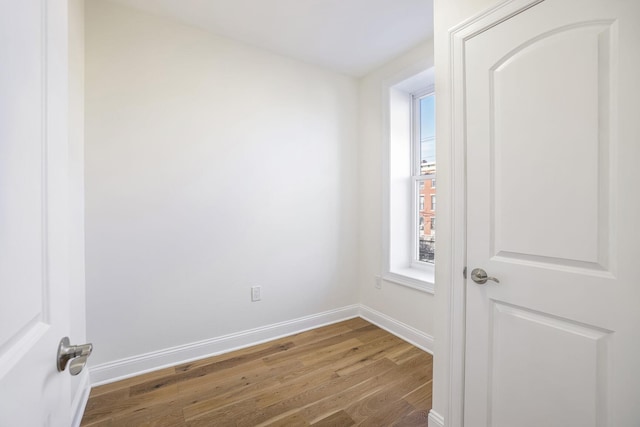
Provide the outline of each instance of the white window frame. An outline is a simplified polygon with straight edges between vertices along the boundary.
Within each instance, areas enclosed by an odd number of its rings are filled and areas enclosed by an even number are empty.
[[[427,271],[431,274],[435,275],[433,263],[424,262],[419,260],[419,216],[423,206],[419,206],[420,194],[419,186],[422,181],[424,188],[427,188],[427,182],[431,183],[431,179],[435,179],[436,174],[421,175],[421,147],[420,132],[421,128],[420,117],[420,100],[426,97],[435,95],[433,86],[431,86],[412,93],[411,118],[411,171],[412,190],[415,195],[412,206],[413,216],[412,224],[414,224],[411,243],[412,251],[411,267]]]
[[[383,157],[383,254],[382,277],[385,281],[409,287],[430,294],[434,293],[435,266],[431,263],[417,261],[418,256],[419,224],[418,214],[419,194],[414,177],[413,157],[415,149],[412,136],[416,121],[412,114],[413,94],[433,94],[434,68],[424,68],[404,73],[405,78],[399,77],[383,84],[383,104],[386,108],[383,123],[385,134]],[[434,176],[425,176],[425,181]]]

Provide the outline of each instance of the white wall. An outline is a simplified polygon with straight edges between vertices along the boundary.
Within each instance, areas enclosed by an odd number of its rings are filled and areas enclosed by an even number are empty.
[[[380,290],[375,287],[375,277],[381,274],[383,266],[382,251],[382,232],[383,160],[382,153],[385,135],[385,127],[383,121],[383,110],[389,106],[383,105],[383,90],[388,91],[391,82],[397,83],[433,66],[433,45],[430,39],[360,79],[359,115],[360,119],[360,184],[361,190],[359,194],[360,209],[359,278],[361,303],[416,329],[427,335],[433,335],[433,318],[432,313],[433,295],[401,285],[384,281]]]
[[[84,0],[70,0],[68,4],[69,76],[69,177],[70,181],[69,196],[70,225],[69,229],[70,285],[70,339],[73,344],[81,344],[86,342],[85,279],[84,211]],[[87,369],[81,375],[71,377],[71,398],[74,404],[83,404],[82,396],[88,383]]]
[[[358,88],[356,80],[106,1],[89,0],[86,5],[86,226],[87,334],[96,346],[91,360],[94,365],[305,316],[357,302],[357,240]],[[262,301],[250,303],[250,285],[262,285]]]
[[[445,418],[445,426],[457,426],[458,420],[451,416],[451,407],[449,333],[451,266],[451,245],[452,237],[451,208],[452,184],[450,175],[452,158],[450,153],[451,131],[451,88],[449,38],[449,29],[497,3],[497,0],[434,0],[434,45],[436,69],[436,127],[437,131],[436,146],[438,161],[438,248],[436,276],[435,302],[433,306],[435,347],[434,372],[433,411]]]

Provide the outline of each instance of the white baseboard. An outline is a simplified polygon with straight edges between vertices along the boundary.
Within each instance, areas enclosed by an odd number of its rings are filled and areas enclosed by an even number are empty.
[[[444,418],[432,409],[429,413],[428,420],[428,427],[445,427]]]
[[[262,343],[359,316],[359,305],[353,305],[296,319],[210,339],[148,353],[98,365],[90,368],[92,386],[102,385],[145,373],[203,358],[209,357]]]
[[[360,316],[364,319],[372,323],[423,350],[433,355],[433,337],[408,325],[403,323],[373,309],[364,305],[360,305]]]
[[[91,385],[96,386],[117,381],[123,379],[187,362],[233,351],[288,336],[305,331],[359,316],[406,341],[430,353],[433,351],[433,337],[366,306],[356,304],[350,306],[292,320],[197,342],[131,357],[90,367]]]
[[[91,389],[89,371],[85,368],[79,375],[81,376],[80,380],[80,384],[76,392],[71,405],[72,427],[79,427],[88,401]]]

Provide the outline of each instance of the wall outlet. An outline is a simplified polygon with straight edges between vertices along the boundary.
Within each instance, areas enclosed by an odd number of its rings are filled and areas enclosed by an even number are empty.
[[[382,280],[380,276],[375,276],[375,288],[378,289],[382,289]]]
[[[252,286],[251,289],[251,301],[253,302],[262,300],[261,299],[261,287],[259,286]]]

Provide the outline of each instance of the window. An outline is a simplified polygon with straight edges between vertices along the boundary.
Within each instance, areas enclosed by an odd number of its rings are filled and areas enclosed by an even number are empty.
[[[384,208],[383,223],[383,278],[388,281],[431,293],[434,291],[435,227],[434,197],[436,193],[435,134],[435,96],[433,90],[434,69],[431,68],[400,81],[389,82],[385,92],[388,107],[385,123],[385,133],[389,136],[385,139],[384,162],[385,173],[383,203]]]
[[[412,144],[412,180],[420,201],[418,211],[413,214],[420,219],[420,222],[432,223],[431,219],[435,212],[435,180],[436,168],[435,145],[435,126],[434,119],[435,97],[432,91],[423,91],[412,94],[412,111],[413,121]],[[433,264],[435,253],[435,232],[432,226],[425,230],[423,226],[413,230],[414,240],[413,261],[419,268],[422,263]],[[431,203],[428,209],[425,209],[425,198],[429,198]]]

